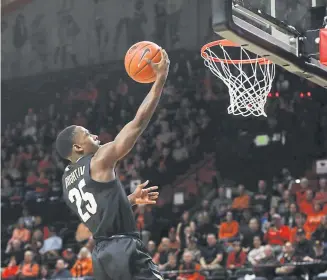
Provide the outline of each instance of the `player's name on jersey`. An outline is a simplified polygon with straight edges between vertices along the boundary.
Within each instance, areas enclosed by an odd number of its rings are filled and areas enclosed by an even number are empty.
[[[81,166],[83,167],[79,167],[72,172],[67,176],[65,178],[65,183],[67,189],[71,184],[72,184],[79,179],[79,177],[83,175],[85,170],[85,166]]]

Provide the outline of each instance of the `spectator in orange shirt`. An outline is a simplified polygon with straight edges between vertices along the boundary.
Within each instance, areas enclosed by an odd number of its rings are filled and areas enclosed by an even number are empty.
[[[320,203],[324,204],[325,202],[327,205],[327,180],[325,178],[321,178],[319,181],[319,185],[320,189],[319,190],[316,194],[315,198],[313,199]]]
[[[2,279],[15,279],[16,275],[18,272],[19,266],[18,268],[17,263],[15,257],[11,257],[8,266],[2,270]]]
[[[305,191],[305,198],[299,205],[300,211],[305,214],[308,215],[314,211],[313,202],[313,191],[309,189]]]
[[[283,225],[280,214],[274,214],[272,218],[272,222],[269,229],[268,230],[265,235],[265,240],[267,244],[272,245],[272,246],[275,252],[281,249],[285,242],[289,240],[290,236],[290,230],[288,226]]]
[[[246,253],[242,250],[240,241],[234,241],[233,244],[233,251],[232,251],[228,254],[227,263],[226,265],[228,269],[231,269],[240,268],[244,266],[246,262],[247,257]]]
[[[12,234],[12,236],[8,243],[10,243],[14,240],[18,240],[24,243],[26,243],[30,240],[31,234],[29,230],[25,228],[24,223],[21,221],[19,221],[16,228],[14,230]]]
[[[233,220],[233,215],[231,211],[228,211],[226,215],[226,222],[221,223],[219,233],[219,239],[222,240],[228,241],[229,239],[237,236],[239,232],[239,225],[237,221]]]
[[[34,261],[34,256],[32,251],[26,251],[24,256],[24,260],[22,264],[20,266],[17,274],[19,277],[20,278],[32,280],[37,279],[39,275],[40,268],[38,264]]]
[[[305,225],[310,233],[311,234],[316,231],[321,221],[326,214],[326,213],[322,208],[321,204],[316,202],[314,204],[314,211],[310,213],[307,217]]]
[[[239,196],[235,197],[232,203],[232,208],[238,210],[248,209],[249,208],[250,200],[250,196],[247,194],[246,193],[244,185],[240,184],[238,187],[238,190]]]
[[[201,267],[199,263],[194,262],[192,253],[186,250],[185,249],[183,256],[182,264],[180,265],[179,270],[195,270],[195,272],[184,273],[182,272],[177,278],[177,280],[204,280],[205,278],[198,272],[196,271],[200,270]]]
[[[91,255],[89,251],[86,247],[82,247],[78,256],[78,260],[75,263],[72,269],[71,268],[71,273],[73,277],[81,277],[92,276],[93,274],[93,269]]]
[[[309,239],[310,239],[310,233],[306,227],[304,226],[305,222],[305,215],[301,213],[297,213],[295,216],[295,227],[292,228],[290,234],[290,238],[289,240],[292,244],[296,242],[296,233],[298,229],[303,229],[305,233],[306,238]]]
[[[300,182],[300,188],[297,192],[296,190],[296,199],[297,205],[301,205],[302,201],[304,201],[306,197],[306,190],[307,190],[309,186],[309,182],[307,178],[302,178]]]

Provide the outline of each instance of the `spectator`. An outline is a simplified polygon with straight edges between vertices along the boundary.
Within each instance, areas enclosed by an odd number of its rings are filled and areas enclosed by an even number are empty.
[[[262,246],[262,240],[260,236],[254,236],[253,239],[253,249],[251,250],[250,251],[248,255],[248,261],[253,265],[255,265],[259,263],[265,256],[264,250],[265,248],[266,247]]]
[[[76,262],[71,270],[71,273],[73,277],[82,277],[91,276],[93,275],[93,271],[91,255],[88,249],[84,247],[81,249]]]
[[[262,241],[264,236],[262,231],[261,230],[259,222],[256,218],[252,218],[249,222],[247,227],[244,227],[241,232],[242,240],[242,247],[246,249],[248,251],[253,245],[253,240],[254,236],[259,236]]]
[[[38,178],[35,173],[35,172],[31,170],[31,172],[30,170],[27,178],[26,181],[26,186],[31,187],[31,188],[34,187],[37,182]]]
[[[313,258],[307,257],[306,256],[305,261],[307,261],[311,262],[315,260],[317,260],[325,262],[327,261],[327,249],[325,248],[324,247],[322,242],[317,240],[314,244],[314,256]],[[318,275],[318,274],[326,271],[326,264],[324,263],[321,264],[317,263],[313,268],[312,275]]]
[[[277,211],[279,214],[284,215],[288,213],[290,205],[294,202],[293,201],[290,195],[290,191],[288,190],[284,190],[283,194],[282,199],[278,202]]]
[[[42,265],[40,271],[40,279],[43,280],[49,279],[49,270],[47,266],[46,265]]]
[[[147,243],[150,238],[151,233],[150,231],[152,227],[153,223],[153,219],[152,210],[150,207],[143,205],[138,205],[136,212],[135,210],[135,215],[137,227],[141,234],[142,240],[146,245]]]
[[[187,245],[186,250],[193,254],[193,260],[199,263],[200,262],[201,254],[200,250],[198,249],[196,241],[197,241],[196,238],[192,237],[191,237],[187,239]]]
[[[307,257],[313,258],[314,256],[313,246],[312,242],[306,239],[304,230],[299,228],[296,234],[295,252],[296,256],[297,256],[303,260],[306,256]]]
[[[40,250],[40,254],[44,255],[45,254],[49,252],[58,251],[62,249],[62,238],[56,235],[55,228],[53,227],[49,227],[49,237],[43,241],[45,242]]]
[[[174,272],[172,272],[165,274],[165,279],[172,280],[176,280],[178,276],[178,272],[176,272],[178,270],[177,259],[175,254],[174,253],[170,253],[168,257],[168,261],[166,265],[162,268],[162,271],[168,271],[166,272],[172,271],[176,271]]]
[[[184,146],[182,146],[181,141],[180,142],[179,140],[174,143],[174,148],[172,152],[172,157],[176,162],[180,162],[185,160],[188,159],[189,156],[187,148]]]
[[[170,242],[170,248],[172,251],[176,251],[180,249],[180,242],[177,240],[176,229],[172,227],[169,231],[168,233],[168,237]]]
[[[155,242],[151,240],[150,240],[147,245],[147,249],[149,254],[152,258],[154,257],[157,251]]]
[[[301,205],[302,202],[305,201],[306,197],[306,190],[307,190],[309,186],[309,182],[307,178],[302,178],[300,182],[300,188],[297,192],[296,190],[296,199],[297,205]]]
[[[218,269],[223,267],[224,254],[224,250],[221,246],[217,244],[217,240],[214,234],[208,234],[207,239],[207,246],[200,248],[201,254],[202,256],[200,260],[201,267],[205,269]]]
[[[113,139],[112,135],[108,133],[107,128],[103,127],[101,127],[100,132],[98,137],[101,142],[102,143],[104,144],[112,141]]]
[[[68,248],[62,252],[62,256],[64,260],[67,265],[67,269],[71,270],[74,265],[76,261],[77,260],[76,255],[71,248]]]
[[[270,201],[271,199],[266,187],[266,182],[263,180],[259,180],[258,185],[258,192],[255,193],[251,201],[252,207],[253,205],[254,211],[255,213],[262,214],[266,212],[270,209]]]
[[[314,212],[313,199],[313,194],[312,190],[308,189],[305,193],[306,195],[305,197],[299,205],[300,211],[305,214],[308,215]]]
[[[19,278],[28,279],[33,280],[38,278],[40,269],[39,265],[34,261],[34,257],[33,252],[29,251],[26,251],[24,255],[24,260],[20,265],[18,273]]]
[[[305,231],[305,235],[307,239],[310,239],[310,233],[307,228],[304,227],[305,218],[304,214],[300,213],[297,213],[295,216],[295,227],[292,228],[290,234],[290,242],[293,243],[295,242],[296,238],[296,234],[298,230],[298,229],[302,229]]]
[[[212,223],[211,222],[209,212],[205,211],[199,211],[196,217],[196,221],[197,229],[196,231],[199,236],[205,236],[209,233],[214,231],[215,229]]]
[[[170,250],[170,240],[167,238],[162,238],[161,242],[159,246],[158,251],[154,257],[153,258],[155,263],[158,264],[160,270],[163,266],[163,269],[168,262],[168,256],[171,251]]]
[[[232,269],[244,267],[247,258],[246,253],[242,250],[240,241],[234,241],[233,244],[233,251],[231,251],[228,255],[227,259],[227,263],[226,265],[228,269]]]
[[[238,191],[239,195],[236,197],[234,199],[232,203],[232,208],[236,210],[241,210],[248,209],[250,204],[250,196],[247,194],[246,193],[244,185],[240,184],[238,187]]]
[[[29,211],[25,208],[24,208],[22,213],[22,217],[20,219],[21,222],[24,223],[25,227],[30,229],[31,228],[32,228],[35,218],[29,214]]]
[[[10,261],[7,267],[2,270],[2,279],[7,279],[14,280],[16,277],[16,275],[18,272],[19,267],[18,266],[16,260],[14,256],[13,255],[10,259]]]
[[[71,278],[72,276],[70,272],[66,267],[67,266],[64,260],[62,259],[58,259],[56,263],[56,267],[54,273],[52,275],[51,279],[60,279]]]
[[[313,240],[321,240],[326,248],[327,248],[327,216],[324,216],[321,220],[320,224],[317,229],[312,235]]]
[[[47,239],[49,236],[49,230],[48,226],[44,225],[41,217],[40,216],[36,216],[34,219],[34,227],[33,225],[34,231],[39,231],[37,230],[41,231],[43,239]]]
[[[270,227],[265,235],[265,240],[267,244],[272,245],[273,249],[278,251],[285,242],[289,240],[290,236],[290,231],[289,227],[282,224],[281,216],[278,214],[274,214],[272,218],[272,222],[270,226]]]
[[[11,239],[9,241],[8,245],[12,243],[15,240],[17,240],[23,243],[27,243],[30,239],[31,235],[29,230],[26,227],[25,229],[24,222],[21,220],[20,220],[17,225],[13,232]]]
[[[219,231],[219,240],[224,241],[228,241],[234,237],[238,236],[239,232],[239,226],[238,222],[233,219],[233,215],[231,211],[228,211],[226,215],[226,222],[221,223]]]
[[[193,254],[186,250],[183,255],[183,259],[182,263],[179,267],[179,270],[195,270],[195,272],[182,272],[177,278],[177,280],[204,280],[205,278],[199,274],[198,270],[200,270],[201,266],[193,260]]]
[[[314,255],[313,259],[316,260],[327,261],[327,248],[325,248],[323,242],[318,240],[317,239],[314,243]]]
[[[314,205],[314,211],[310,213],[307,217],[305,225],[310,233],[311,234],[316,231],[324,216],[326,216],[326,214],[322,207],[319,203],[315,202]]]
[[[289,226],[291,228],[295,226],[295,217],[298,212],[298,208],[296,204],[295,203],[291,203],[287,212],[288,213],[285,213],[284,221],[285,225]]]
[[[276,275],[275,272],[275,267],[278,263],[271,246],[267,244],[264,248],[264,251],[265,257],[259,260],[258,262],[258,266],[254,267],[255,276],[258,277],[263,277],[269,280],[274,279],[272,278]],[[260,265],[266,265],[263,269]]]
[[[232,200],[226,197],[226,189],[222,186],[218,188],[218,197],[214,199],[212,203],[211,204],[210,212],[212,216],[215,216],[220,210],[221,205],[230,205],[232,204]]]
[[[24,258],[24,254],[22,250],[22,242],[16,239],[9,243],[6,249],[5,253],[11,257],[15,257],[15,259],[18,265]]]
[[[275,280],[296,280],[301,279],[301,271],[300,271],[294,266],[284,266],[276,268],[276,274],[280,276],[275,278],[273,279]],[[283,255],[281,259],[280,258],[280,263],[284,265],[285,264],[290,264],[296,261],[297,261],[297,257],[294,252],[294,248],[292,244],[293,243],[288,242],[287,241],[283,247]]]
[[[320,203],[323,204],[327,203],[327,182],[326,178],[321,178],[319,181],[319,190],[316,194],[314,200],[315,198],[315,201]]]
[[[209,216],[209,201],[207,200],[203,200],[201,204],[201,209],[196,212],[195,215],[195,216],[202,215],[200,214],[207,216]]]

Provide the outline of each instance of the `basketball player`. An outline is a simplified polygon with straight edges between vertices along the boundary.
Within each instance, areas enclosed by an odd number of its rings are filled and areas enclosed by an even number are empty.
[[[63,193],[65,202],[79,217],[81,221],[85,223],[92,233],[97,245],[92,252],[94,275],[97,280],[162,279],[157,267],[153,262],[139,236],[136,229],[136,225],[131,205],[138,203],[153,204],[158,196],[158,192],[153,192],[157,187],[143,189],[146,184],[139,185],[133,194],[127,197],[123,187],[115,173],[115,167],[118,161],[127,155],[133,147],[138,138],[147,126],[158,104],[168,74],[170,61],[166,52],[161,50],[162,58],[159,63],[155,64],[148,60],[148,62],[156,73],[156,79],[150,91],[140,106],[134,118],[119,132],[114,141],[101,146],[97,136],[92,134],[84,127],[76,126],[69,126],[60,132],[56,140],[56,147],[58,152],[63,158],[67,159],[72,163],[66,169],[63,176]]]

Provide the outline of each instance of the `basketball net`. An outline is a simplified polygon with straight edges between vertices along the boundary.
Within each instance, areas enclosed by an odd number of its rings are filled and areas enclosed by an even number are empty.
[[[226,40],[220,40],[208,44],[203,47],[201,51],[201,55],[204,60],[204,64],[210,69],[213,74],[223,81],[226,86],[227,86],[230,97],[230,104],[228,108],[228,114],[241,115],[245,117],[250,115],[259,116],[267,116],[264,110],[268,95],[271,89],[275,74],[275,64],[274,64],[268,60],[257,55],[255,58],[251,58],[248,52],[244,48]],[[240,59],[236,60],[231,59],[230,55],[225,49],[225,47],[236,47],[240,49]],[[223,54],[220,58],[211,48],[215,46],[219,47]]]

